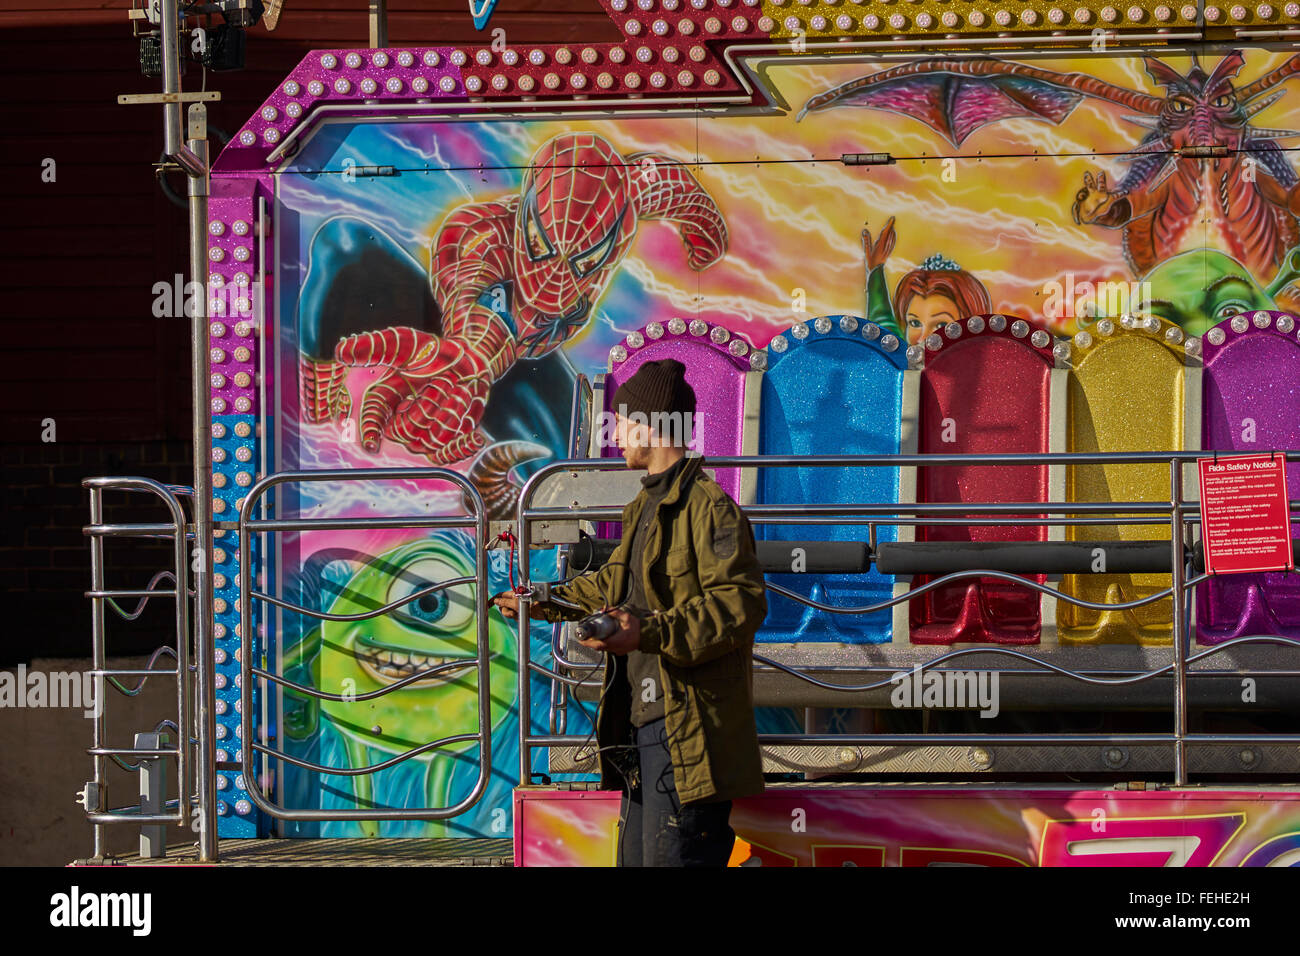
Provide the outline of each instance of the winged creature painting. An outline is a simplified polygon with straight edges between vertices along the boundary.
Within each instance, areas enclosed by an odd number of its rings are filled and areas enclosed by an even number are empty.
[[[1300,132],[1251,126],[1251,119],[1285,94],[1278,86],[1300,73],[1300,54],[1257,79],[1237,86],[1244,63],[1241,53],[1233,50],[1208,71],[1195,59],[1186,74],[1155,58],[1144,58],[1147,74],[1162,96],[1125,88],[1082,73],[1064,73],[995,58],[939,59],[911,62],[849,81],[807,100],[798,117],[846,106],[902,113],[931,126],[957,148],[977,129],[1004,119],[1028,118],[1060,125],[1086,96],[1128,111],[1121,118],[1148,131],[1120,157],[1128,170],[1117,183],[1109,183],[1104,172],[1087,173],[1073,201],[1072,214],[1076,223],[1122,230],[1125,258],[1138,276],[1187,247],[1192,229],[1210,225],[1209,242],[1222,247],[1262,279],[1275,275],[1289,251],[1300,242],[1300,179],[1279,142]]]

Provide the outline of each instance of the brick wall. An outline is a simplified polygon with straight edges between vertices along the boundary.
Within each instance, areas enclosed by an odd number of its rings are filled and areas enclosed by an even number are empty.
[[[189,486],[189,320],[153,317],[154,284],[187,271],[186,213],[162,196],[153,172],[162,150],[161,107],[116,105],[117,93],[157,92],[161,83],[138,72],[138,45],[126,15],[131,2],[0,0],[6,55],[0,59],[0,201],[5,209],[0,238],[0,330],[6,353],[0,384],[0,482],[4,514],[0,550],[0,600],[7,632],[0,642],[0,665],[47,657],[89,655],[89,548],[79,529],[88,522],[88,496],[78,483],[85,476],[134,474]],[[366,0],[289,0],[275,33],[259,26],[249,32],[246,70],[207,75],[205,88],[222,92],[221,102],[209,104],[209,124],[230,133],[235,132],[298,61],[314,48],[367,45]],[[511,42],[615,41],[620,34],[595,0],[501,0],[489,26],[504,29]],[[484,42],[491,34],[475,32],[464,0],[394,0],[390,5],[390,44]],[[171,559],[165,547],[130,540],[108,543],[109,586],[139,588]],[[168,602],[155,600],[134,625],[110,620],[111,647],[117,654],[151,650],[171,633]],[[161,520],[162,511],[123,503],[109,503],[108,520]],[[42,182],[42,163],[50,157],[58,164],[55,182]],[[54,419],[57,442],[41,442],[42,423]],[[192,63],[182,87],[196,89],[202,78]]]
[[[5,476],[4,505],[0,520],[0,598],[6,610],[7,637],[0,644],[0,667],[41,657],[90,657],[90,602],[81,596],[90,586],[90,546],[80,529],[89,522],[89,494],[80,484],[83,477],[98,475],[138,475],[169,483],[190,483],[189,443],[175,440],[99,443],[5,444],[0,454]],[[107,539],[105,546],[108,587],[142,589],[156,572],[172,564],[170,544],[136,539]],[[116,654],[147,653],[162,643],[172,643],[172,605],[168,599],[154,599],[136,621],[128,623],[109,611],[106,624],[111,651]],[[105,492],[105,519],[111,523],[168,521],[166,510],[148,495]],[[135,610],[135,601],[120,601],[128,612]]]

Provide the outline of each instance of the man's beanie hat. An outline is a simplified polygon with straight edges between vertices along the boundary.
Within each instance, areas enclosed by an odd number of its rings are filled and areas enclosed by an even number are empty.
[[[639,411],[649,417],[655,412],[689,413],[694,415],[696,404],[695,393],[685,379],[686,366],[676,359],[663,359],[645,363],[615,391],[613,399],[613,411],[628,416]]]

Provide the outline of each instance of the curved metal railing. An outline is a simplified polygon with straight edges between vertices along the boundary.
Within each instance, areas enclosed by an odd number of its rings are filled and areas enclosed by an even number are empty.
[[[491,702],[488,636],[488,578],[487,565],[488,523],[484,503],[476,488],[461,474],[444,468],[358,469],[280,473],[267,476],[254,485],[240,504],[238,523],[239,549],[240,671],[242,688],[253,688],[253,678],[320,700],[349,701],[373,699],[393,693],[412,683],[473,668],[477,670],[478,731],[453,735],[419,745],[378,764],[355,768],[330,767],[303,760],[254,739],[251,706],[242,707],[240,726],[240,760],[247,792],[252,803],[268,815],[290,821],[365,820],[437,820],[456,816],[474,806],[486,791],[491,767]],[[353,622],[377,618],[445,588],[461,583],[475,584],[476,655],[473,660],[445,663],[418,671],[376,691],[358,695],[340,695],[299,684],[253,663],[252,601],[256,600],[321,620]],[[252,589],[250,534],[355,529],[459,528],[474,527],[476,574],[434,584],[391,604],[358,614],[333,614],[316,611]],[[317,773],[349,777],[373,774],[426,753],[460,743],[477,743],[479,749],[478,774],[470,793],[452,806],[430,808],[300,809],[281,807],[262,791],[254,765],[256,758],[276,760]],[[443,480],[460,487],[470,512],[468,516],[343,518],[253,519],[255,504],[271,489],[287,483]]]
[[[96,696],[92,727],[92,746],[88,750],[94,765],[93,793],[83,792],[82,802],[94,830],[94,857],[103,857],[103,826],[111,824],[188,824],[199,797],[193,785],[193,746],[199,742],[193,724],[194,685],[190,660],[191,649],[186,516],[179,498],[193,492],[142,477],[93,477],[81,481],[90,494],[90,523],[81,529],[90,541],[92,587],[84,595],[92,601],[92,674],[95,680]],[[137,696],[151,677],[173,677],[176,681],[176,721],[164,720],[154,730],[170,727],[178,738],[174,747],[148,749],[108,746],[105,684],[127,697]],[[112,608],[128,622],[137,619],[150,599],[168,597],[175,601],[174,646],[161,646],[153,652],[145,668],[107,668],[106,608]],[[172,757],[176,761],[177,798],[163,805],[175,805],[175,812],[145,814],[137,807],[102,809],[108,800],[106,773],[108,760],[130,772],[140,772],[140,759]],[[156,573],[145,589],[108,589],[105,585],[104,539],[108,537],[167,539],[173,542],[173,568]],[[171,519],[167,523],[107,524],[104,520],[104,491],[121,491],[153,495],[163,503]],[[139,598],[135,612],[124,613],[115,600]],[[158,669],[154,666],[163,655],[173,657],[175,668]],[[121,676],[141,678],[135,686],[128,688],[118,680]],[[155,587],[165,577],[170,577],[173,585],[169,590]]]
[[[752,523],[789,525],[866,524],[873,553],[879,525],[1088,525],[1169,525],[1171,587],[1134,601],[1111,604],[1091,602],[1017,575],[985,568],[950,573],[893,598],[861,607],[834,607],[768,582],[768,590],[829,613],[862,614],[885,610],[958,580],[992,577],[1091,610],[1128,610],[1181,595],[1173,602],[1173,661],[1151,669],[1107,671],[1116,679],[1098,678],[1093,671],[1064,667],[1020,650],[984,645],[951,651],[915,667],[916,672],[970,655],[1010,658],[1031,668],[1016,673],[1055,675],[1094,686],[1137,684],[1165,675],[1173,675],[1173,730],[1167,734],[916,734],[763,734],[759,742],[772,745],[1115,744],[1172,744],[1174,783],[1186,785],[1188,744],[1300,743],[1300,735],[1188,734],[1187,684],[1190,664],[1243,645],[1270,644],[1300,648],[1300,641],[1267,635],[1236,638],[1189,656],[1191,589],[1209,577],[1189,573],[1186,528],[1199,523],[1196,503],[1183,495],[1183,466],[1205,456],[1205,452],[1162,452],[943,455],[710,456],[707,464],[721,468],[1002,466],[1164,464],[1170,468],[1168,501],[1077,502],[778,504],[752,505],[744,509]],[[621,507],[538,508],[530,505],[539,486],[560,472],[621,470],[621,459],[581,459],[552,463],[532,475],[521,491],[517,511],[521,577],[527,583],[532,523],[541,521],[619,519]],[[588,745],[589,738],[559,733],[534,734],[520,721],[520,780],[529,782],[532,748]],[[757,653],[754,662],[825,690],[855,694],[884,688],[892,679],[853,685],[832,683]],[[528,713],[529,673],[539,673],[572,689],[594,683],[589,676],[577,678],[530,663],[518,676],[521,713]],[[529,661],[529,597],[521,596],[517,636],[519,660]],[[564,657],[556,640],[551,654],[559,667],[589,666]],[[852,667],[854,673],[898,672],[898,667]],[[1197,671],[1197,677],[1222,676],[1220,671]],[[1288,462],[1300,461],[1300,452],[1286,452]],[[1300,502],[1289,502],[1293,517],[1300,508]]]

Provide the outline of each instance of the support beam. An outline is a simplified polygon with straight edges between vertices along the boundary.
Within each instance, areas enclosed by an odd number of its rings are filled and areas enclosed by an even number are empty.
[[[369,48],[374,49],[380,49],[388,46],[388,21],[387,0],[369,0]]]

